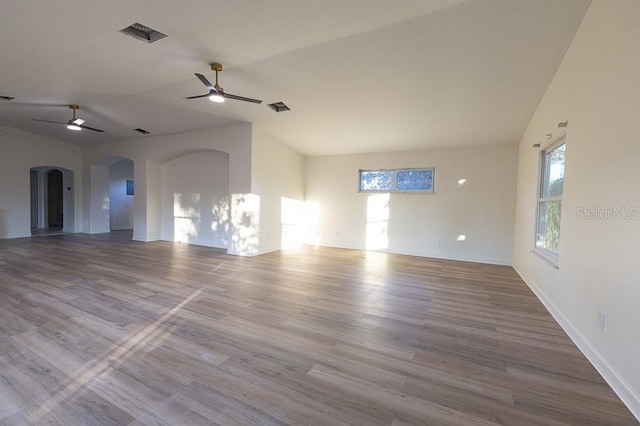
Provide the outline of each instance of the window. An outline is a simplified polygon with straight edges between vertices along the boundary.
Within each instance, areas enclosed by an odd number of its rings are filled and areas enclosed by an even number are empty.
[[[557,260],[560,237],[560,224],[565,166],[565,157],[566,141],[562,139],[541,152],[540,173],[537,213],[536,236],[536,251]]]
[[[360,170],[359,181],[359,192],[366,192],[434,192],[434,168],[424,168],[422,169],[407,169],[385,170]]]

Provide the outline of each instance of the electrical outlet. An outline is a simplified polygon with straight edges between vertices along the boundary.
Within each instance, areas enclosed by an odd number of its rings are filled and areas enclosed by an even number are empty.
[[[606,314],[602,312],[599,312],[598,315],[598,324],[601,331],[605,331],[606,323]]]

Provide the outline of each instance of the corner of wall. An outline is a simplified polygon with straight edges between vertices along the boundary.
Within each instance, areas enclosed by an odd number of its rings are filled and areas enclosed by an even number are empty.
[[[618,373],[607,361],[602,355],[580,332],[545,293],[541,287],[532,279],[516,266],[513,266],[515,270],[573,342],[589,361],[637,419],[640,419],[640,396],[626,380],[623,376]]]

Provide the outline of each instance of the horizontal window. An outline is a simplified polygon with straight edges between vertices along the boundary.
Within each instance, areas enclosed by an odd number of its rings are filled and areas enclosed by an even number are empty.
[[[359,177],[359,192],[434,192],[434,168],[422,168],[420,169],[401,169],[379,170],[360,170]]]

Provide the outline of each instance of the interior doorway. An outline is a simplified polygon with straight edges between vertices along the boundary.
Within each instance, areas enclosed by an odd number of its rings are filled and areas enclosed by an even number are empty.
[[[31,205],[30,213],[31,230],[38,228],[38,172],[35,170],[30,170],[30,207]]]
[[[55,169],[48,172],[46,176],[47,186],[47,228],[63,228],[63,194],[62,171]]]
[[[74,232],[74,172],[60,167],[44,166],[30,168],[30,218],[32,235],[50,235],[70,232]]]

